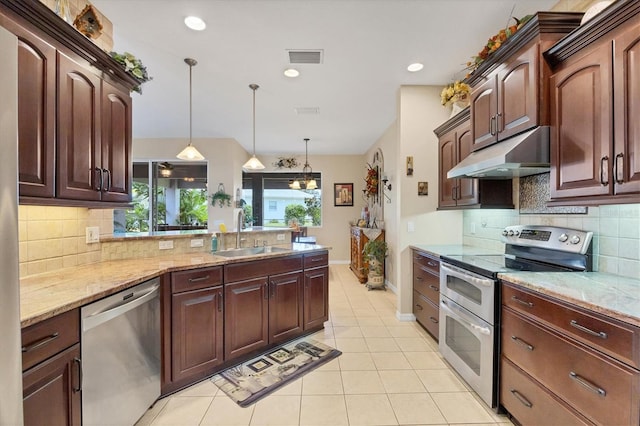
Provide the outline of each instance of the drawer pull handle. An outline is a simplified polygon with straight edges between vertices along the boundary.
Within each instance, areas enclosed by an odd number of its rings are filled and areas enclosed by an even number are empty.
[[[60,333],[56,332],[48,336],[46,336],[39,340],[27,346],[22,346],[22,353],[26,353],[39,348],[51,342],[57,338],[58,338],[59,334]]]
[[[438,324],[439,322],[439,320],[431,316],[429,318],[433,323]]]
[[[426,263],[430,266],[435,267],[438,265],[436,263],[429,261]]]
[[[572,379],[582,386],[594,393],[602,397],[606,396],[606,391],[587,380],[579,375],[572,371],[569,374],[570,378]]]
[[[73,388],[73,392],[77,393],[82,391],[83,373],[82,365],[82,361],[78,357],[74,357],[73,361],[76,366],[77,364],[78,372],[78,386]]]
[[[571,326],[577,329],[593,336],[602,338],[603,339],[607,339],[608,337],[607,333],[603,332],[597,332],[579,324],[576,320],[571,320],[570,323]]]
[[[533,404],[524,397],[521,393],[514,389],[510,389],[510,391],[515,398],[526,407],[531,408]]]
[[[423,310],[423,307],[421,305],[417,304],[416,303],[416,308],[421,311]]]
[[[512,296],[511,299],[516,302],[522,305],[526,306],[530,308],[533,308],[534,304],[531,302],[525,301],[521,299],[520,299],[516,296]]]
[[[439,288],[433,285],[429,285],[429,288],[436,292],[440,291],[439,290]]]
[[[191,283],[193,283],[208,280],[210,277],[210,275],[206,275],[206,276],[195,278],[190,278],[188,281]]]
[[[310,260],[313,262],[318,262],[323,260],[323,258],[321,257],[317,257],[319,258],[311,258]]]
[[[516,336],[511,336],[511,339],[516,343],[522,347],[530,351],[534,351],[534,347],[530,344],[520,338]]]
[[[423,281],[423,277],[419,276],[417,276],[416,279],[418,281]]]

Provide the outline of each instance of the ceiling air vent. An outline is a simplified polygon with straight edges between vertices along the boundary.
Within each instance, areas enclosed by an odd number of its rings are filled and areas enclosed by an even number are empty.
[[[321,64],[323,61],[323,49],[318,49],[316,50],[288,50],[290,64]]]
[[[297,115],[319,115],[319,107],[298,107],[293,109],[295,110],[295,111]]]

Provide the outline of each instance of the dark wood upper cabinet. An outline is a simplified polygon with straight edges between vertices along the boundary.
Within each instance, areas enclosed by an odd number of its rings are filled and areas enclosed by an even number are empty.
[[[434,130],[439,139],[438,151],[439,159],[439,177],[438,186],[439,192],[438,196],[439,204],[438,209],[485,208],[513,208],[512,195],[512,183],[511,179],[496,180],[461,178],[448,178],[446,173],[470,154],[473,148],[473,139],[470,124],[469,109],[466,109],[450,119]]]
[[[579,25],[582,14],[576,13],[539,12],[510,38],[479,67],[466,81],[472,86],[471,101],[471,130],[473,138],[473,150],[478,150],[539,125],[549,125],[548,96],[548,86],[546,82],[549,76],[549,70],[544,64],[541,53],[564,35]]]
[[[100,200],[103,177],[100,154],[100,105],[101,81],[97,76],[85,69],[63,54],[58,53],[58,138],[57,197],[62,198],[85,200]]]
[[[640,202],[640,129],[637,124],[640,111],[640,2],[621,0],[555,45],[544,54],[554,70],[550,82],[552,94],[551,105],[551,200],[549,205],[588,205],[634,203]]]
[[[16,26],[11,28],[18,36],[18,125],[19,157],[19,184],[20,194],[39,197],[54,197],[55,191],[54,183],[55,129],[56,50],[52,46],[28,31]]]

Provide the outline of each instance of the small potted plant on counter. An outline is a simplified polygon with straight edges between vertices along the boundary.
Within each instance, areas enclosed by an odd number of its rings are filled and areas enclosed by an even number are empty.
[[[384,265],[385,259],[388,254],[388,244],[382,239],[378,239],[374,240],[371,240],[366,243],[363,248],[363,255],[368,261],[368,279],[367,286],[370,290],[376,288],[380,288],[385,289],[384,278]]]

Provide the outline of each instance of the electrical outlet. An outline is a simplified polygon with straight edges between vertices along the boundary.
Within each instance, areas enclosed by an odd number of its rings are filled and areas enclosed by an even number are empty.
[[[407,224],[407,232],[414,232],[415,230],[415,225],[413,221],[408,221]]]
[[[285,234],[277,234],[277,241],[284,241],[285,239]]]
[[[190,247],[203,247],[204,245],[204,240],[202,239],[191,239],[190,242]]]
[[[476,223],[474,222],[471,223],[471,228],[470,230],[471,234],[476,234]]]
[[[161,250],[172,249],[174,248],[172,240],[162,241],[163,240],[159,241],[159,249]]]
[[[99,242],[100,238],[99,237],[99,227],[86,227],[85,231],[86,243],[89,244],[95,243]]]

